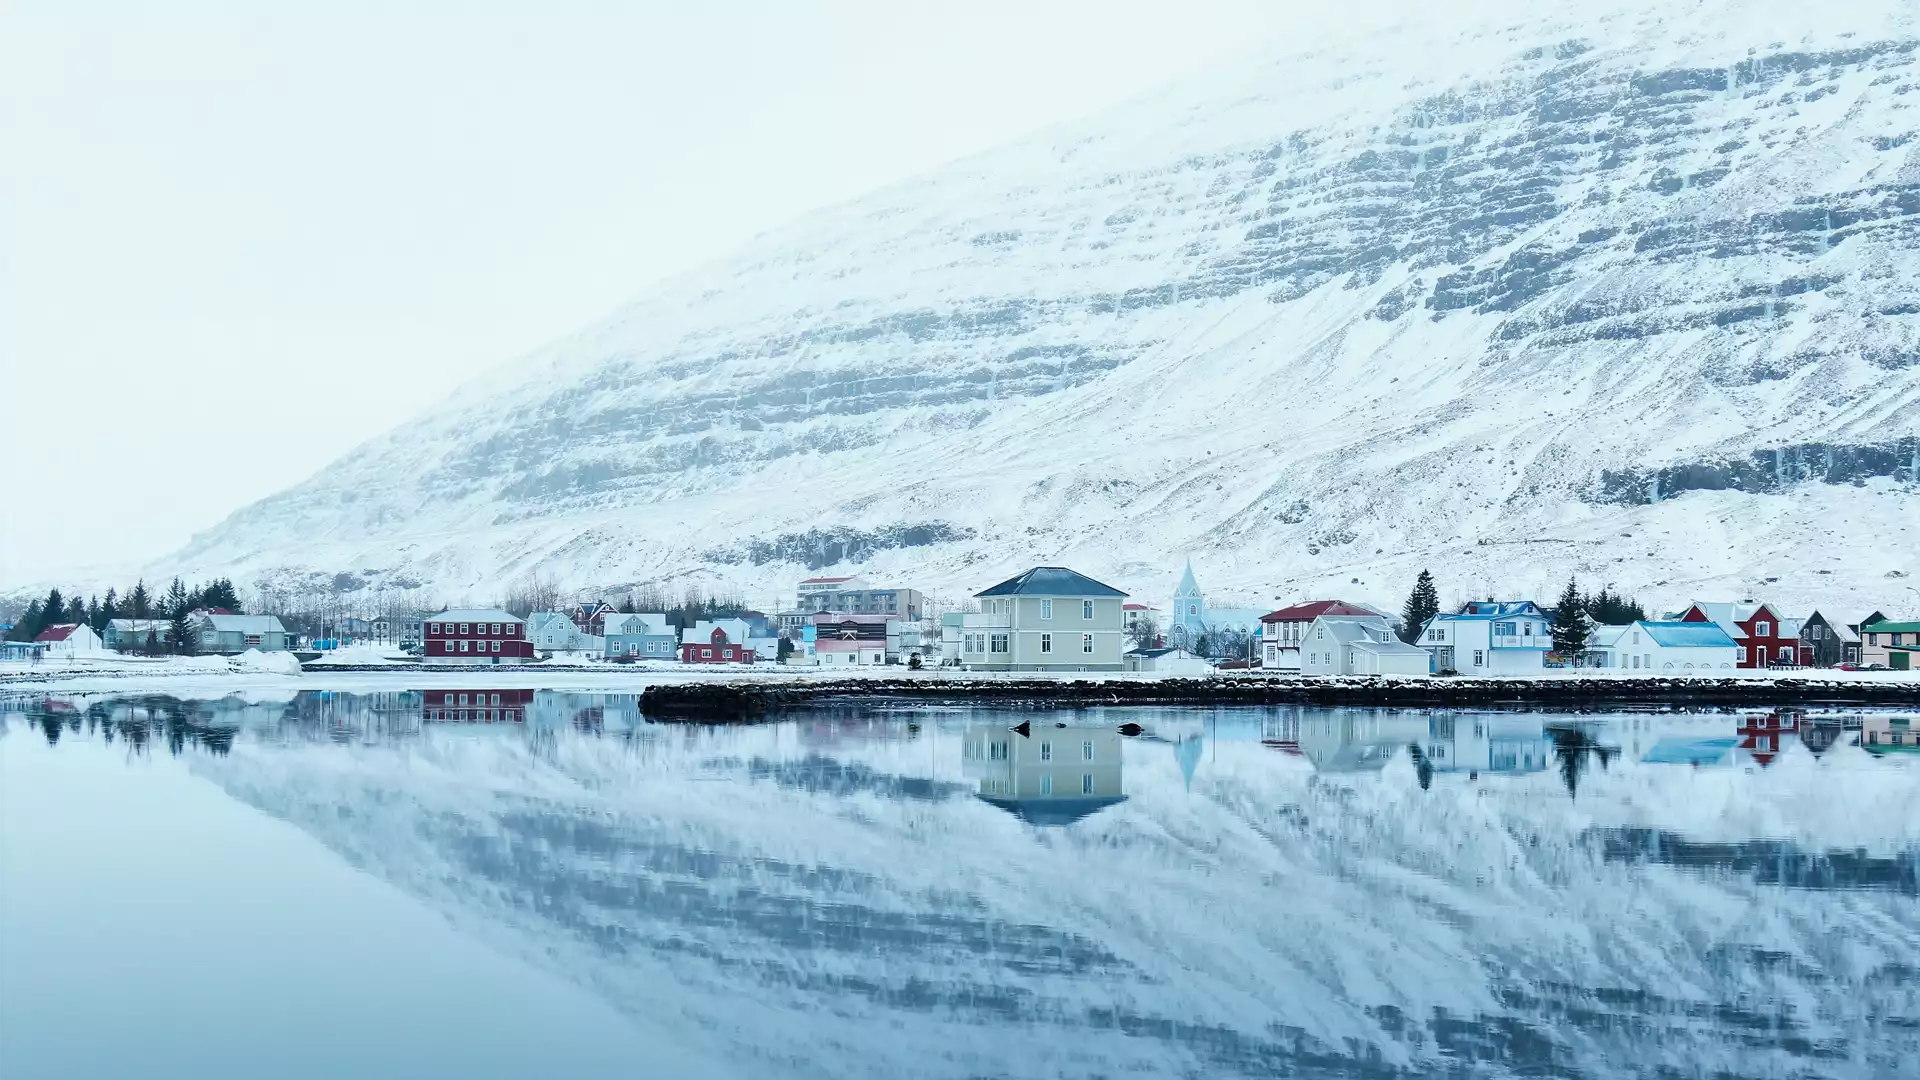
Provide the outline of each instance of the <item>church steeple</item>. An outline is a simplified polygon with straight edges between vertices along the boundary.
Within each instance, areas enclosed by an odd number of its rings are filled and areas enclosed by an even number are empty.
[[[1182,576],[1174,594],[1176,599],[1197,598],[1201,595],[1193,571],[1190,557],[1186,560]]]

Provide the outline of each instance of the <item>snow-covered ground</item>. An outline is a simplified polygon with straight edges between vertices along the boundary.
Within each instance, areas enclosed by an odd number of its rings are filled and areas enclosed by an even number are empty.
[[[1036,562],[1065,563],[1152,600],[1167,596],[1186,553],[1209,588],[1266,601],[1328,596],[1396,606],[1422,566],[1437,572],[1443,598],[1553,594],[1573,573],[1666,608],[1699,598],[1763,596],[1795,612],[1920,611],[1920,215],[1920,7],[1907,0],[1610,0],[1418,6],[1405,26],[1352,41],[1305,43],[796,222],[465,388],[443,408],[358,449],[305,483],[243,510],[152,570],[304,584],[343,572],[370,585],[417,580],[448,601],[489,597],[532,573],[574,586],[708,582],[772,604],[807,567],[853,552],[869,577],[958,597]]]

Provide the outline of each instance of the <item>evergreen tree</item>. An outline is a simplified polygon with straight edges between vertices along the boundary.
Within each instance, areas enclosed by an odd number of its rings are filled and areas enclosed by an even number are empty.
[[[89,622],[89,612],[86,602],[77,593],[69,600],[66,612],[60,621],[64,623],[77,625]]]
[[[1423,569],[1418,576],[1414,587],[1403,607],[1401,637],[1404,642],[1411,644],[1417,640],[1427,622],[1440,612],[1437,593],[1430,571]]]
[[[107,622],[121,617],[119,606],[119,600],[115,589],[109,587],[101,605],[102,619],[101,625],[95,631],[104,634]]]
[[[31,638],[36,637],[49,626],[58,624],[65,615],[66,603],[61,591],[56,587],[51,589],[47,598],[41,603],[37,626],[33,628]]]
[[[102,608],[97,597],[89,597],[85,612],[85,622],[97,634],[103,633],[105,628],[105,621],[101,616]]]
[[[194,636],[192,623],[189,616],[190,608],[186,606],[183,597],[181,605],[171,613],[167,636],[167,646],[173,653],[180,655],[191,655],[194,651]],[[175,586],[179,584],[176,578]]]
[[[176,576],[169,587],[163,605],[163,609],[169,617],[179,617],[191,610],[190,595],[180,578]]]
[[[153,599],[141,578],[129,594],[127,605],[128,617],[139,619],[150,619],[153,614]]]
[[[1570,578],[1558,601],[1555,620],[1552,629],[1553,650],[1566,662],[1573,663],[1584,650],[1591,635],[1591,628],[1586,610],[1587,603],[1581,596],[1576,581]]]

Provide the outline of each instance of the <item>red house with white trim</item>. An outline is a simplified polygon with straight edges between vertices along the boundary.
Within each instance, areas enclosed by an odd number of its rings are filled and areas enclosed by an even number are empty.
[[[680,660],[687,663],[755,663],[756,653],[744,640],[733,642],[724,628],[703,621],[683,633]]]
[[[527,637],[525,621],[500,609],[455,609],[423,617],[422,661],[430,665],[493,665],[530,662],[534,655],[533,642]]]
[[[1680,615],[1679,622],[1711,622],[1720,625],[1742,650],[1737,667],[1743,669],[1808,666],[1813,663],[1811,644],[1802,644],[1799,635],[1800,620],[1785,619],[1767,603],[1746,604],[1694,602]]]

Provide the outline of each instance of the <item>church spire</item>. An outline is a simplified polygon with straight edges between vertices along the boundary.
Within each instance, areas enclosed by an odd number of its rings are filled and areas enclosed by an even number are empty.
[[[1194,576],[1190,556],[1185,561],[1184,570],[1175,594],[1176,597],[1191,597],[1198,596],[1200,591]]]

